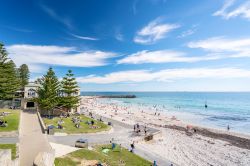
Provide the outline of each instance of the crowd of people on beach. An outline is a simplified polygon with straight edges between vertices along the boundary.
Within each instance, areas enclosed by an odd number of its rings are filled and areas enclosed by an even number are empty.
[[[132,103],[117,103],[113,101],[110,99],[106,99],[104,100],[95,98],[92,98],[85,100],[84,103],[90,103],[82,109],[92,111],[92,107],[101,111],[97,114],[103,113],[104,117],[106,115],[110,118],[114,118],[123,122],[128,123],[141,122],[149,124],[147,125],[153,124],[157,125],[164,126],[164,122],[166,124],[170,122],[176,123],[180,122],[181,123],[179,119],[178,120],[176,116],[168,117],[163,112],[167,110],[166,106],[157,104],[153,105],[142,103],[137,103],[137,105],[136,105]],[[225,127],[227,131],[230,131],[231,127],[228,125]],[[174,107],[179,110],[182,107],[178,105],[178,106]],[[139,129],[135,131],[138,133],[143,130]],[[148,132],[144,130],[145,134]]]
[[[203,132],[202,127],[198,127],[181,121],[173,114],[163,111],[168,109],[165,106],[161,105],[140,104],[116,102],[111,100],[109,101],[103,99],[99,99],[94,97],[89,97],[88,99],[84,99],[84,105],[82,105],[82,110],[89,112],[93,112],[93,113],[105,118],[110,118],[133,126],[133,132],[135,137],[142,136],[145,138],[150,136],[151,130],[150,132],[151,127],[156,127],[161,130],[166,131],[164,128],[168,130],[170,129],[172,135],[180,135],[185,139],[189,140]],[[129,151],[134,153],[137,146],[135,144],[137,141],[130,140],[129,147]],[[161,143],[160,139],[156,141],[154,146],[158,146],[159,150],[162,143],[167,144],[168,140],[163,138]],[[226,124],[225,130],[230,131],[232,127]],[[176,132],[171,130],[171,126],[176,126]],[[176,109],[180,110],[181,108],[180,106],[176,106]],[[161,149],[161,153],[165,153],[163,149]],[[169,144],[170,148],[173,144]],[[177,159],[183,157],[176,157]],[[185,136],[182,135],[184,132]],[[168,152],[172,150],[168,150],[167,154]]]
[[[135,124],[133,128],[134,128],[134,132],[138,134],[142,132],[142,129],[139,127],[141,127],[138,122],[137,124]],[[147,135],[147,130],[148,132],[146,125],[143,126],[145,127],[141,126],[143,127],[144,134]]]

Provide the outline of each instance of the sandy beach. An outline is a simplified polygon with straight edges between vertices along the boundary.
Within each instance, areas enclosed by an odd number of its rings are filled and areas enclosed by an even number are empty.
[[[142,106],[138,107],[132,106],[125,106],[118,103],[110,103],[100,102],[104,100],[97,97],[90,97],[86,96],[81,98],[81,110],[90,112],[128,124],[133,125],[137,123],[156,128],[161,131],[161,134],[154,138],[154,140],[149,142],[139,141],[136,146],[139,146],[179,165],[185,166],[196,165],[236,165],[250,165],[250,153],[249,144],[250,136],[246,135],[213,129],[204,129],[198,126],[194,126],[179,120],[178,117],[172,116],[170,117],[162,112],[156,112]],[[188,134],[185,130],[188,125],[191,128],[196,128],[198,132],[189,132],[192,134]],[[177,126],[175,129],[168,126]]]

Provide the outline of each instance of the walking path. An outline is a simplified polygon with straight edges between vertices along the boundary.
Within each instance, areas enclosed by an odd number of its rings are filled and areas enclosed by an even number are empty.
[[[19,142],[18,137],[0,137],[0,144],[15,144]]]
[[[39,152],[52,152],[52,149],[47,139],[46,135],[43,134],[40,126],[38,118],[36,112],[30,111],[23,111],[21,112],[20,131],[19,139],[20,143],[20,166],[32,166],[34,160],[36,156]]]

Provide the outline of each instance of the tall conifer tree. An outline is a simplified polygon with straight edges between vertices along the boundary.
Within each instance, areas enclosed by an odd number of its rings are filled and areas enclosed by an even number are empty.
[[[29,80],[29,69],[27,65],[26,64],[22,64],[19,68],[18,70],[19,70],[20,83],[21,89],[25,89],[23,88],[28,84]]]
[[[20,84],[18,77],[18,73],[14,62],[8,58],[8,56],[7,52],[4,47],[4,45],[0,43],[0,99],[11,99],[14,97],[15,93],[18,89]]]
[[[71,70],[68,70],[68,72],[64,78],[63,79],[61,83],[63,95],[61,102],[61,103],[64,107],[68,109],[68,111],[73,108],[76,108],[78,106],[80,99],[79,94],[78,96],[79,87],[78,87],[76,79],[75,80],[74,75]]]
[[[59,98],[58,100],[59,87],[59,83],[58,79],[55,74],[52,68],[49,68],[46,75],[43,76],[39,81],[40,86],[38,89],[38,96],[37,101],[40,108],[48,112],[49,116],[52,112],[53,115],[53,110],[58,106]]]

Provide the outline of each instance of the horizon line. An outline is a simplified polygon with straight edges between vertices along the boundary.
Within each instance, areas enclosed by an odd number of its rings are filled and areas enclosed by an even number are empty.
[[[188,92],[186,93],[190,92],[194,92],[207,93],[250,93],[250,91],[79,91],[82,92],[86,92],[84,93],[88,92],[92,92],[94,93],[103,92],[101,93],[106,92],[126,92],[130,93],[131,92],[136,92],[134,93],[139,92],[163,92],[161,93],[168,92],[183,92],[181,93],[185,92],[183,93]]]

